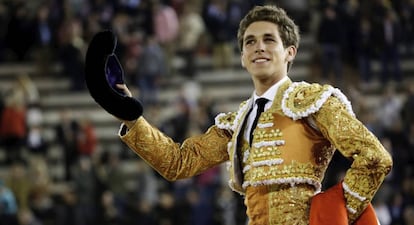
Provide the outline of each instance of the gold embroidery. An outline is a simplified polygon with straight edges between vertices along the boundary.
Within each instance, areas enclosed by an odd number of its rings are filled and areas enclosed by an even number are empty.
[[[320,173],[312,164],[308,163],[303,163],[291,162],[293,163],[283,165],[263,166],[255,167],[248,171],[245,175],[245,180],[254,183],[258,183],[262,182],[264,184],[266,180],[275,180],[279,179],[283,180],[285,178],[303,178],[303,180],[308,179],[318,182],[320,181]]]
[[[228,160],[227,145],[230,139],[231,135],[228,131],[220,129],[213,125],[205,134],[192,137],[186,140],[181,146],[177,143],[174,143],[172,139],[166,136],[156,128],[152,126],[141,116],[129,132],[120,138],[131,148],[131,149],[168,180],[175,180],[193,176],[205,170]]]
[[[308,224],[309,218],[309,202],[314,193],[313,187],[303,184],[292,186],[289,184],[276,184],[274,185],[251,187],[247,188],[246,193],[246,198],[245,203],[247,207],[247,214],[250,218],[249,225],[283,225],[287,224],[304,225]]]
[[[310,198],[314,195],[314,191],[311,186],[301,184],[293,186],[289,185],[274,185],[270,187],[270,192],[269,196],[270,200],[269,214],[270,216],[269,220],[269,224],[273,225],[280,224],[280,225],[284,224],[307,225],[309,221],[309,212]]]
[[[296,114],[300,113],[304,113],[312,107],[314,107],[318,100],[320,100],[325,92],[329,90],[330,86],[328,85],[321,86],[320,84],[310,84],[303,82],[301,83],[294,83],[295,86],[290,87],[293,89],[289,90],[285,99],[285,107],[289,108],[292,112]]]
[[[219,128],[224,129],[228,129],[228,130],[232,128],[233,126],[236,115],[236,113],[220,113],[216,118],[216,124]]]
[[[273,122],[273,113],[271,112],[263,112],[259,119],[260,124],[261,123],[268,123]]]
[[[348,207],[356,210],[356,213],[350,213],[349,217],[352,222],[359,216],[362,211],[371,200],[383,181],[386,174],[390,171],[392,164],[392,160],[390,155],[383,147],[377,138],[359,121],[349,113],[343,103],[335,97],[330,97],[317,113],[313,115],[320,130],[329,141],[334,144],[337,149],[346,157],[352,158],[353,162],[351,166],[347,171],[344,180],[345,184],[349,187],[349,192],[345,191],[345,196]],[[356,194],[363,197],[363,201],[354,197]]]

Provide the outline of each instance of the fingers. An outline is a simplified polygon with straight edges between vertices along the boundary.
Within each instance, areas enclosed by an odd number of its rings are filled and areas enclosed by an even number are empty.
[[[128,97],[132,97],[132,94],[125,84],[116,84],[116,87],[122,90]]]

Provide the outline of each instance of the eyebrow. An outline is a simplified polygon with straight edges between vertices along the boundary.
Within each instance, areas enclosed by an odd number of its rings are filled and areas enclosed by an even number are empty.
[[[262,36],[266,37],[275,37],[275,35],[270,33],[267,33]]]
[[[245,37],[244,40],[244,41],[254,38],[254,35],[249,35]]]
[[[255,37],[254,35],[247,35],[244,39],[244,41],[251,39]],[[266,33],[262,36],[265,37],[275,37],[275,35],[270,33]]]

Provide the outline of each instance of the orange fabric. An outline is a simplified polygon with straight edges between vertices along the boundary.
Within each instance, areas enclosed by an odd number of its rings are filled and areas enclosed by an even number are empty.
[[[378,225],[378,223],[374,208],[373,207],[370,203],[358,219],[354,224],[355,225]]]
[[[269,195],[268,186],[259,186],[257,187],[249,187],[246,192],[245,205],[247,206],[247,210],[246,212],[251,221],[250,222],[249,224],[254,225],[262,225],[269,224]]]
[[[324,149],[332,145],[324,138],[324,137],[313,128],[311,128],[306,120],[297,120],[295,121],[290,118],[277,113],[273,113],[273,120],[268,122],[274,123],[274,126],[266,128],[269,133],[276,129],[283,133],[280,138],[286,141],[289,145],[276,147],[280,150],[280,158],[282,158],[285,164],[293,161],[301,163],[312,163],[314,166],[323,164],[314,160],[321,157],[325,158],[325,155],[318,155],[326,153],[323,151],[316,151],[313,149]],[[258,139],[258,141],[272,141],[273,136],[268,136],[268,138]],[[256,158],[259,160],[269,160],[268,156],[261,158],[257,156],[251,156],[252,158]],[[298,173],[293,175],[289,173],[289,176],[301,177]],[[251,151],[250,154],[255,154],[255,151]]]
[[[344,198],[342,185],[343,184],[339,183],[324,192],[318,194],[312,198],[310,212],[310,225],[348,225],[347,211]],[[377,218],[374,209],[370,203],[368,206],[354,224],[355,225],[378,225]]]

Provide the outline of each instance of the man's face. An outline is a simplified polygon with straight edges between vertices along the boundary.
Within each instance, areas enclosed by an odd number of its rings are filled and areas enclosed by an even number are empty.
[[[241,56],[242,64],[253,77],[253,79],[264,80],[271,79],[277,81],[284,77],[287,73],[287,63],[295,58],[296,48],[293,46],[284,47],[276,24],[265,21],[258,21],[249,25],[244,34],[243,39],[243,50]]]

